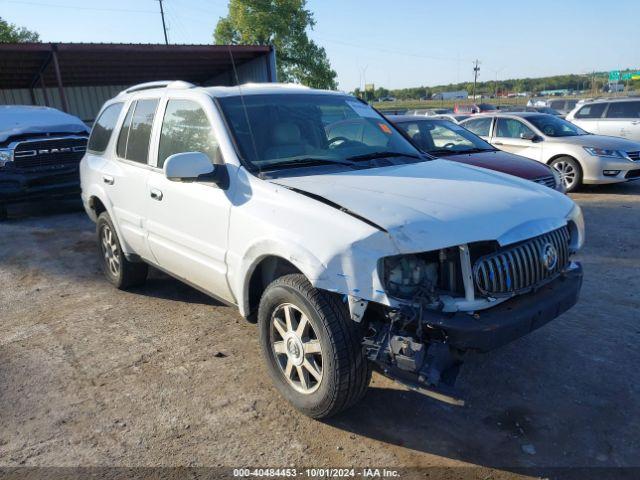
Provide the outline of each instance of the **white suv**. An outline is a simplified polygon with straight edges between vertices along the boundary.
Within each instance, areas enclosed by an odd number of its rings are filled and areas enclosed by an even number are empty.
[[[465,351],[488,351],[538,328],[576,304],[583,270],[569,258],[583,243],[584,227],[580,209],[567,197],[544,186],[496,172],[430,157],[415,149],[405,136],[367,104],[343,93],[272,84],[201,88],[180,82],[133,86],[105,104],[96,122],[81,167],[82,195],[87,214],[97,223],[98,243],[107,279],[120,289],[144,283],[150,264],[239,309],[241,315],[258,322],[261,347],[271,376],[282,395],[305,414],[321,419],[354,404],[365,393],[374,366],[384,374],[429,395],[459,404],[450,390]]]

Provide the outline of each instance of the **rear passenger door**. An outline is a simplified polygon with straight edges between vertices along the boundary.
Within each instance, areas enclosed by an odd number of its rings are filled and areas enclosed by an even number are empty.
[[[636,141],[640,141],[640,101],[611,102],[605,113],[604,117],[600,121],[600,125],[599,130],[601,134],[621,137]]]
[[[166,178],[162,169],[167,158],[175,153],[198,152],[206,154],[219,168],[225,168],[220,155],[216,136],[210,120],[203,105],[193,99],[174,98],[165,101],[159,134],[154,142],[156,146],[156,168],[151,172],[145,196],[148,207],[147,213],[148,243],[158,266],[176,276],[225,300],[234,301],[226,277],[227,272],[225,259],[227,250],[228,226],[231,203],[225,190],[210,182],[183,182],[171,181]]]
[[[107,162],[104,169],[103,180],[105,187],[113,206],[113,213],[118,224],[122,240],[129,246],[128,250],[146,259],[152,259],[146,240],[146,228],[145,224],[146,208],[147,180],[150,172],[149,161],[149,147],[156,112],[159,102],[159,98],[142,98],[131,102],[117,138],[115,161]]]

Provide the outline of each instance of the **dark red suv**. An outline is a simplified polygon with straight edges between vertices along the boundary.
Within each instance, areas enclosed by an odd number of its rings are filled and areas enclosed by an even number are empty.
[[[434,156],[457,162],[464,163],[509,174],[539,183],[559,191],[565,191],[562,183],[554,170],[543,164],[533,160],[499,150],[464,128],[449,121],[404,115],[391,115],[386,117],[407,134],[414,144],[421,150]]]

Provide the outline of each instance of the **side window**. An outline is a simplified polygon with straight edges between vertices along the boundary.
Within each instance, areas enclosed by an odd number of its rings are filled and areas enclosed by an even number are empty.
[[[532,136],[534,133],[531,129],[524,124],[518,120],[507,118],[498,118],[497,122],[497,126],[496,130],[497,132],[495,136],[505,138],[520,138],[523,134]]]
[[[169,100],[164,116],[160,138],[157,167],[162,168],[167,158],[173,154],[187,152],[198,152],[205,153],[214,164],[217,143],[211,126],[204,111],[197,102],[186,100]]]
[[[563,110],[565,106],[565,101],[563,100],[557,100],[555,101],[551,101],[550,104],[550,108],[557,110]]]
[[[479,136],[483,136],[488,137],[489,135],[492,120],[491,116],[486,118],[478,119],[471,120],[463,124],[463,127],[475,134]]]
[[[610,104],[606,114],[606,118],[627,119],[640,119],[640,101],[626,101],[624,102],[613,102]]]
[[[158,103],[158,99],[145,99],[138,101],[131,105],[118,139],[117,154],[122,158],[140,163],[147,163],[151,132],[153,121]]]
[[[94,124],[88,143],[87,149],[94,152],[99,153],[104,152],[110,139],[116,123],[122,109],[123,105],[122,103],[115,103],[106,108]]]
[[[575,115],[575,119],[581,119],[600,118],[607,104],[608,103],[597,103],[583,106]]]

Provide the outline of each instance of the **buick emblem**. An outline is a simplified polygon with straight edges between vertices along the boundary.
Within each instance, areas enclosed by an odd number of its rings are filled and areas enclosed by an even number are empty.
[[[541,250],[541,261],[544,266],[548,271],[552,271],[556,266],[558,262],[558,253],[556,248],[550,243],[545,243]]]

